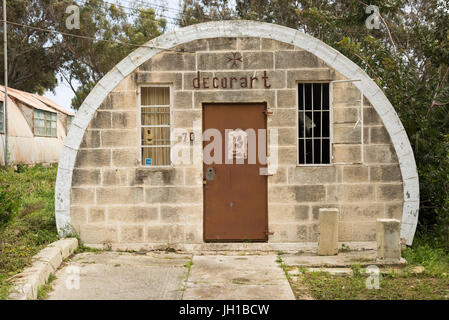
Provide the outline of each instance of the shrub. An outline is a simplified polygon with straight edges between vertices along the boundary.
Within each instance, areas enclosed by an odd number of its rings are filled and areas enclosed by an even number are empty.
[[[15,193],[11,191],[10,185],[5,183],[0,183],[0,225],[4,224],[16,213],[19,207],[19,201],[18,197]]]

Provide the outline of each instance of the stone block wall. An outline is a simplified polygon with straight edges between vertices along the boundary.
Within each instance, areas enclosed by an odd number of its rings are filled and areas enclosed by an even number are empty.
[[[205,40],[198,40],[175,47],[185,52],[164,51],[146,62],[121,82],[107,97],[98,110],[86,131],[76,160],[71,189],[71,223],[80,234],[82,240],[88,243],[203,243],[203,192],[201,159],[194,159],[193,163],[164,168],[142,167],[140,161],[138,91],[140,85],[166,84],[172,87],[172,127],[192,129],[194,120],[202,121],[202,103],[217,102],[265,102],[273,114],[268,117],[268,129],[277,129],[279,133],[278,157],[279,165],[277,172],[268,178],[268,213],[270,242],[317,242],[319,208],[331,207],[340,209],[339,241],[375,241],[376,219],[381,217],[401,219],[403,202],[401,173],[391,140],[374,108],[364,101],[364,129],[362,135],[360,117],[360,92],[350,83],[336,83],[333,92],[333,165],[297,166],[297,82],[328,82],[334,80],[343,80],[342,76],[316,57],[291,45],[264,38],[218,38]],[[227,83],[225,88],[216,80],[224,77],[237,79],[232,83]],[[199,70],[202,80],[198,89],[194,82]],[[248,77],[247,87],[240,85],[238,79]],[[228,58],[234,55],[238,58],[234,65]],[[251,77],[256,78],[251,86]],[[267,83],[262,79],[268,77]]]

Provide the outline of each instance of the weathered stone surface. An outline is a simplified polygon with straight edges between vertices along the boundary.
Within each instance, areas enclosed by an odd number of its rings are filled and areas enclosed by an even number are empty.
[[[174,126],[177,128],[193,128],[194,122],[196,120],[201,120],[202,115],[201,111],[197,110],[177,110],[173,112],[173,116]]]
[[[99,148],[100,146],[100,131],[98,130],[89,130],[89,129],[85,131],[82,142],[81,143],[80,148]]]
[[[360,108],[352,107],[346,107],[344,108],[334,108],[333,111],[333,122],[334,124],[341,123],[347,123],[355,125],[354,124],[356,123],[360,116]]]
[[[71,220],[71,226],[76,230],[74,231],[79,232],[80,226],[80,225],[87,223],[87,211],[85,207],[71,206],[70,210]]]
[[[111,112],[107,111],[97,111],[92,119],[92,120],[89,125],[90,130],[91,129],[106,129],[111,128],[111,121],[112,117]]]
[[[102,184],[106,186],[109,186],[126,185],[128,181],[128,172],[127,170],[119,169],[104,169],[102,173]]]
[[[192,96],[193,96],[192,92],[186,91],[177,91],[173,93],[173,105],[174,109],[191,109],[193,106],[193,101]]]
[[[202,188],[194,187],[170,187],[155,187],[145,188],[145,198],[147,203],[201,203],[202,199]]]
[[[378,200],[399,200],[403,199],[403,188],[402,184],[386,184],[382,185],[378,185],[376,191]]]
[[[384,260],[388,260],[399,261],[401,257],[400,230],[400,221],[395,219],[378,219],[376,225],[377,256],[378,259]]]
[[[191,70],[195,70],[195,54],[186,52],[183,53],[179,52],[169,52],[165,51],[156,55],[150,60],[141,65],[139,69],[141,71],[172,71]]]
[[[392,203],[385,203],[385,218],[395,219],[400,221],[402,220],[403,208],[403,203],[401,202],[394,202]]]
[[[182,90],[182,73],[176,72],[136,72],[136,82],[140,84],[144,84],[148,85],[155,84],[172,84],[174,90]],[[135,105],[136,110],[138,105]]]
[[[338,235],[339,217],[339,213],[338,209],[328,208],[329,209],[323,208],[319,210],[319,232],[318,251],[318,255],[334,255],[338,254]]]
[[[112,226],[94,225],[85,224],[80,226],[80,236],[83,240],[84,243],[92,244],[96,244],[111,243],[118,242],[118,231],[117,227]]]
[[[392,145],[365,145],[365,161],[368,163],[397,163],[397,158],[396,153]]]
[[[354,165],[350,166],[343,166],[343,182],[347,182],[351,183],[358,182],[368,182],[369,180],[369,167],[361,165]]]
[[[260,38],[248,37],[243,37],[245,38],[239,37],[237,43],[237,49],[240,50],[260,50],[261,43],[261,39]]]
[[[229,92],[221,91],[217,92],[203,91],[194,92],[194,108],[202,109],[202,102],[212,102],[210,101],[219,102],[242,102],[240,103],[249,102],[267,102],[267,107],[272,109],[275,105],[275,91],[253,90],[236,90],[229,94]]]
[[[293,50],[295,47],[291,44],[286,43],[271,39],[266,38],[262,38],[261,41],[262,50],[272,50],[270,51],[277,50]]]
[[[115,222],[138,223],[143,223],[157,221],[159,218],[159,211],[157,207],[143,206],[125,206],[113,207],[113,206],[108,208],[108,221],[113,223]]]
[[[131,203],[136,204],[143,202],[143,188],[139,187],[97,187],[96,190],[96,198],[97,204],[102,205],[123,204],[127,204]]]
[[[127,112],[121,111],[123,112],[112,112],[112,124],[111,128],[116,129],[135,129],[137,126],[137,121],[138,117],[137,112]]]
[[[135,166],[139,164],[139,157],[138,150],[134,148],[132,149],[118,149],[112,150],[112,164],[117,167],[137,167]]]
[[[184,206],[180,205],[176,206],[172,205],[162,205],[160,209],[161,223],[186,223],[190,224],[193,223],[201,223],[203,216],[203,210],[202,206],[197,205],[191,206]]]
[[[281,90],[277,91],[277,108],[291,108],[296,110],[297,106],[297,90],[293,90],[289,89],[287,90]]]
[[[265,69],[265,70],[274,68],[273,67],[274,61],[273,53],[271,52],[264,52],[259,51],[255,52],[247,52],[243,53],[243,68],[246,69]]]
[[[106,218],[106,211],[105,207],[90,207],[88,210],[88,223],[92,223],[105,222]]]
[[[120,242],[123,243],[130,243],[143,242],[144,238],[144,228],[141,226],[131,226],[123,225],[125,226],[120,226]]]
[[[387,144],[391,143],[391,140],[389,135],[384,126],[381,127],[371,127],[370,130],[370,143],[375,144],[380,144],[384,143]]]
[[[365,107],[364,110],[364,124],[367,125],[382,125],[382,121],[379,116],[375,109],[372,107]]]
[[[382,218],[384,215],[384,205],[381,203],[367,203],[363,203],[349,204],[340,204],[340,219],[343,221],[353,222],[358,221],[374,221],[378,218]]]
[[[338,163],[350,164],[353,163],[360,163],[361,161],[361,145],[353,145],[337,144],[333,144],[333,162]]]
[[[237,38],[233,37],[221,37],[219,38],[213,38],[208,40],[209,44],[209,50],[211,51],[226,50],[236,50],[237,48]]]
[[[146,185],[157,186],[176,185],[180,185],[184,184],[184,174],[182,169],[168,169],[159,171],[149,170],[146,168],[138,168],[134,170],[131,184],[136,185]]]
[[[302,186],[298,186],[290,187],[288,188],[293,188],[295,197],[295,201],[300,202],[310,202],[323,201],[325,198],[325,187],[322,185],[304,185]]]
[[[197,40],[191,41],[187,43],[184,43],[180,45],[175,47],[174,49],[178,50],[182,50],[192,52],[203,51],[207,51],[208,49],[208,40],[206,39],[199,39]]]
[[[395,164],[396,165],[389,165],[371,166],[370,169],[370,180],[374,182],[386,182],[401,181],[402,179],[401,173],[399,165]]]
[[[107,149],[85,149],[83,150],[79,150],[76,158],[75,167],[81,168],[88,167],[102,167],[109,166],[111,162],[111,151]]]
[[[151,243],[165,243],[167,244],[180,243],[184,242],[185,237],[184,236],[184,226],[180,225],[170,224],[165,225],[149,226],[146,230],[146,236],[145,241]]]
[[[273,111],[273,115],[269,118],[268,122],[270,127],[295,127],[296,125],[296,110],[294,109],[276,109]]]
[[[121,91],[119,92],[112,92],[108,94],[108,95],[101,105],[100,104],[99,110],[137,110],[137,91]]]
[[[355,127],[351,126],[344,126],[336,124],[335,126],[334,124],[333,139],[334,143],[343,144],[354,144],[361,143],[361,130],[360,126]]]
[[[339,185],[327,185],[327,200],[332,202],[345,201],[352,201],[350,202],[359,201],[375,201],[375,186],[370,184],[341,184]]]
[[[95,193],[93,188],[72,187],[71,192],[71,204],[76,205],[80,205],[93,204],[94,202],[94,197]]]
[[[352,230],[353,228],[352,235],[352,241],[375,241],[376,239],[376,222],[374,221],[359,221],[361,222],[357,222],[353,223]]]
[[[134,129],[132,130],[101,130],[101,141],[102,147],[124,147],[137,146],[138,142],[138,131]]]
[[[317,68],[321,66],[317,57],[310,53],[306,51],[276,51],[275,54],[275,65],[276,69],[285,69],[306,68]]]
[[[72,186],[73,186],[96,185],[100,183],[101,180],[100,171],[99,169],[74,169],[73,171],[72,182]]]
[[[310,216],[310,205],[290,205],[274,204],[269,206],[268,210],[269,214],[269,221],[281,221],[286,223],[289,222],[301,222],[308,221]]]
[[[306,82],[321,81],[331,81],[334,77],[334,73],[328,68],[310,68],[305,66],[298,70],[287,70],[287,88],[297,88],[298,81]]]
[[[216,53],[202,52],[197,54],[198,67],[197,65],[198,70],[225,70],[230,69],[241,70],[244,64],[237,60],[234,64],[233,61],[228,60],[233,58],[233,54],[229,52],[222,52]],[[236,58],[242,57],[242,53],[237,53]]]
[[[302,167],[293,167],[289,169],[288,183],[293,184],[318,184],[323,183],[323,184],[336,182],[336,167],[332,166],[312,167],[300,166]]]

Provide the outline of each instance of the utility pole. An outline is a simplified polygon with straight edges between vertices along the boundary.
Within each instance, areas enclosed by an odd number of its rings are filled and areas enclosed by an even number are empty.
[[[3,0],[3,19],[4,41],[4,83],[5,87],[4,104],[4,115],[5,143],[4,158],[5,166],[8,166],[8,81],[7,48],[7,25],[6,0]]]

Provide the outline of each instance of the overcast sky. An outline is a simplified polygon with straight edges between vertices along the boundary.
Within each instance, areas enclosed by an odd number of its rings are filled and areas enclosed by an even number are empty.
[[[71,100],[73,98],[74,94],[66,82],[60,82],[58,86],[55,89],[54,95],[51,91],[48,91],[43,95],[53,100],[65,108],[70,110]],[[137,2],[141,2],[145,3],[163,5],[173,9],[180,9],[180,0],[137,0]],[[163,14],[166,16],[175,18],[177,13],[172,10],[166,10]],[[168,31],[172,31],[175,27],[171,24],[167,24]],[[122,5],[128,5],[130,0],[125,1],[121,2]],[[121,3],[120,1],[108,0],[111,2],[116,2]],[[159,7],[154,9],[161,9]],[[159,12],[159,10],[156,11]]]

